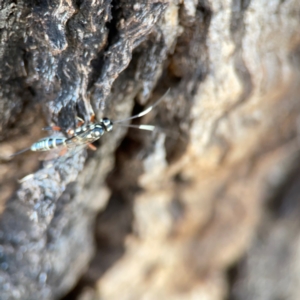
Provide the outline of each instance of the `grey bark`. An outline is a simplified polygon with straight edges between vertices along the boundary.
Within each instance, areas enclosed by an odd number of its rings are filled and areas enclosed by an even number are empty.
[[[15,139],[22,139],[21,121],[24,110],[31,110],[31,115],[37,117],[37,105],[41,105],[48,122],[54,122],[64,130],[75,127],[75,116],[79,115],[88,121],[92,112],[102,113],[100,104],[105,105],[113,83],[122,71],[128,66],[134,49],[145,40],[166,7],[163,2],[151,2],[139,3],[124,1],[112,5],[111,1],[73,1],[54,1],[50,2],[22,1],[17,4],[4,1],[1,7],[1,93],[1,140],[13,134]],[[87,264],[92,252],[92,242],[91,225],[97,210],[105,204],[105,191],[102,199],[93,200],[96,194],[103,189],[99,189],[111,165],[113,150],[119,137],[115,137],[108,140],[100,155],[102,160],[93,159],[82,176],[82,184],[75,183],[86,158],[81,150],[48,163],[23,182],[16,193],[8,202],[1,218],[1,299],[52,299],[66,292],[75,281]],[[138,89],[138,85],[129,95],[133,98]],[[131,106],[129,102],[124,112],[128,114]],[[86,201],[84,193],[91,199]],[[15,130],[8,130],[13,125]]]
[[[0,227],[0,299],[59,299],[79,283],[66,299],[191,299],[196,297],[210,299],[272,299],[277,298],[298,299],[298,291],[290,285],[298,286],[298,246],[296,186],[299,172],[294,167],[298,162],[300,55],[299,19],[300,7],[298,1],[110,1],[3,1],[0,5],[0,105],[1,212]],[[9,155],[28,146],[42,136],[41,128],[47,125],[59,125],[64,132],[76,126],[76,115],[88,122],[94,112],[98,119],[106,115],[114,120],[125,118],[162,96],[169,87],[172,91],[154,112],[143,118],[142,122],[156,124],[159,130],[153,134],[116,127],[112,133],[100,139],[95,154],[82,149],[39,164],[37,154],[25,153],[10,160]],[[30,173],[20,184],[16,180]],[[284,266],[288,278],[280,273]]]

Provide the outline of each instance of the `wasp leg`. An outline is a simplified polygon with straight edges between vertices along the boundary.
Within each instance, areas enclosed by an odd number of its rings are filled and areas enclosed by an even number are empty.
[[[94,151],[98,150],[97,149],[93,144],[88,144],[88,148]]]
[[[67,130],[66,131],[67,135],[70,137],[72,137],[74,134],[74,129],[69,129]]]
[[[95,114],[92,114],[90,120],[91,123],[94,123],[95,121]]]
[[[53,131],[61,131],[61,128],[58,126],[50,126],[42,128],[42,130],[48,131],[52,130]]]
[[[76,117],[78,121],[77,123],[77,127],[83,126],[82,125],[86,122],[84,120],[77,116]]]
[[[64,148],[59,152],[59,156],[63,156],[67,153],[68,149],[69,148]]]

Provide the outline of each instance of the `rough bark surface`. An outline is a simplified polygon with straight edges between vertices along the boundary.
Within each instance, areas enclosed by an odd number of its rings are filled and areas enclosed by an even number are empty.
[[[298,205],[299,165],[300,63],[300,4],[298,0],[284,1],[253,0],[113,1],[77,1],[65,0],[43,1],[5,1],[0,2],[0,205],[0,300],[71,299],[89,300],[104,299],[297,299],[300,267]],[[99,118],[105,115],[115,120],[125,118],[162,96],[170,86],[171,91],[153,113],[144,117],[140,122],[156,124],[159,130],[151,134],[119,127],[97,143],[98,149],[94,154],[82,149],[39,164],[37,155],[28,152],[10,159],[12,153],[29,146],[43,135],[42,126],[54,124],[60,126],[63,132],[76,126],[76,115],[88,121],[93,113]],[[18,184],[17,180],[31,173]]]

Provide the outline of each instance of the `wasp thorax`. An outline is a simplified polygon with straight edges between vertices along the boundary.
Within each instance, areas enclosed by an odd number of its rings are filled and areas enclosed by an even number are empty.
[[[104,118],[101,120],[103,125],[104,126],[106,131],[111,131],[113,128],[113,124],[111,120],[107,118]]]
[[[91,133],[90,133],[93,138],[98,138],[104,134],[104,130],[102,126],[100,125],[97,126],[97,125],[92,129]]]

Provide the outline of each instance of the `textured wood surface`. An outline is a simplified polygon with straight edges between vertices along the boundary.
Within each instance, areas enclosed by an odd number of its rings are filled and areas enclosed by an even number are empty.
[[[93,300],[98,299],[280,299],[298,299],[299,250],[298,215],[299,150],[300,74],[300,1],[236,1],[67,1],[23,1],[13,2],[4,0],[0,5],[0,205],[0,299],[61,299]],[[94,153],[82,150],[55,160],[39,163],[36,153],[27,153],[10,160],[9,155],[28,146],[45,134],[41,130],[45,125],[58,124],[64,131],[75,126],[76,114],[88,121],[94,111],[98,118],[107,116],[115,120],[125,118],[141,110],[164,94],[168,88],[172,88],[165,100],[139,122],[158,126],[157,132],[152,133],[117,127],[97,143],[98,150]],[[20,182],[16,181],[28,174],[33,174]]]

